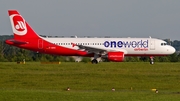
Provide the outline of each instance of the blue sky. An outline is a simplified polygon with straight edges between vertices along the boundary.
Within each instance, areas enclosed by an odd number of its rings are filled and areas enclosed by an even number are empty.
[[[71,36],[75,35],[80,36],[101,36],[124,37],[147,37],[151,36],[152,37],[166,39],[164,38],[169,38],[172,40],[180,40],[180,0],[1,0],[0,5],[1,9],[0,10],[1,14],[0,19],[0,31],[1,35],[12,35],[12,30],[10,24],[9,18],[7,12],[7,10],[11,9],[15,9],[19,11],[19,12],[26,20],[35,31],[39,34],[43,35],[64,36]]]

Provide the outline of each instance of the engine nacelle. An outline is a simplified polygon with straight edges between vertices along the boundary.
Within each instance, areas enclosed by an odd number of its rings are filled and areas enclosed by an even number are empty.
[[[109,61],[120,62],[122,62],[124,59],[124,53],[122,52],[108,52],[106,56]]]

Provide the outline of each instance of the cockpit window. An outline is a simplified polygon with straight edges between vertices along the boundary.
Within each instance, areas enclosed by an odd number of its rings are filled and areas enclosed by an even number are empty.
[[[161,43],[161,46],[163,46],[167,45],[167,43]]]

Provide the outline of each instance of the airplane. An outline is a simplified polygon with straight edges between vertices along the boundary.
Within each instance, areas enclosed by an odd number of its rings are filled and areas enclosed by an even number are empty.
[[[123,62],[124,58],[127,56],[139,56],[137,57],[145,56],[150,57],[150,64],[154,64],[154,60],[153,57],[156,56],[166,56],[174,53],[175,52],[175,48],[169,45],[164,41],[160,39],[154,38],[148,37],[150,38],[77,38],[79,37],[71,38],[46,38],[39,35],[35,32],[20,14],[17,10],[8,10],[8,12],[14,36],[14,38],[5,40],[5,43],[10,45],[40,53],[41,53],[64,56],[76,56],[93,57],[92,61],[90,61],[94,64],[98,63],[97,57],[98,58],[108,59],[109,61],[118,62]]]

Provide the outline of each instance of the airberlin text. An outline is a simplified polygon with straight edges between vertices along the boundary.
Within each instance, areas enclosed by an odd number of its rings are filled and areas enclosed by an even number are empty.
[[[139,41],[106,41],[104,42],[104,46],[108,48],[108,47],[111,48],[117,48],[115,47],[120,48],[124,48],[122,47],[127,48],[134,48],[134,51],[148,51],[148,40],[141,40]]]

